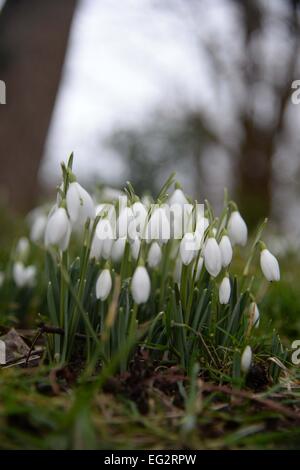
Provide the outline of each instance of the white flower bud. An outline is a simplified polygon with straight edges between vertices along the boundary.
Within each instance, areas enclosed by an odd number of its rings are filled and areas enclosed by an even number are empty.
[[[222,264],[221,253],[219,246],[215,238],[211,237],[206,241],[206,242],[204,250],[204,258],[205,266],[208,272],[211,276],[216,277],[220,272],[222,268]]]
[[[252,360],[252,351],[250,345],[246,346],[243,352],[241,359],[241,370],[245,373],[247,373],[250,368]]]
[[[128,207],[124,207],[121,211],[117,222],[117,234],[118,238],[124,238],[128,237],[131,240],[135,240],[138,236],[136,228],[136,224],[134,214],[132,209]]]
[[[197,242],[198,242],[198,239],[194,233],[186,233],[182,239],[180,243],[180,254],[182,262],[185,265],[189,265],[194,258],[198,248],[199,250],[200,246]]]
[[[265,277],[268,281],[279,281],[280,279],[280,271],[279,264],[277,260],[273,254],[267,249],[266,248],[261,251],[260,259],[260,263],[262,271]]]
[[[53,245],[58,246],[63,252],[68,248],[71,232],[71,227],[69,219],[66,210],[62,207],[53,210],[47,222],[45,233],[45,246]]]
[[[231,286],[229,278],[227,277],[228,276],[224,277],[220,285],[219,290],[219,298],[220,304],[228,304],[229,300],[230,300],[231,290]]]
[[[31,241],[36,242],[34,243],[41,242],[44,238],[45,230],[47,223],[47,219],[46,215],[42,214],[38,214],[33,221],[32,224],[30,232],[30,237]]]
[[[27,258],[29,253],[30,247],[30,245],[28,239],[25,237],[21,237],[18,241],[17,245],[16,246],[16,257],[20,260],[25,261]]]
[[[187,204],[189,204],[187,199],[182,190],[183,189],[177,188],[170,197],[169,200],[169,205],[172,206],[173,204],[177,204],[182,206],[182,207]]]
[[[111,276],[110,271],[109,269],[104,269],[100,274],[97,280],[96,285],[96,295],[97,299],[101,299],[103,301],[107,299],[110,293],[112,286],[112,280]]]
[[[250,305],[250,314],[252,318],[253,326],[256,328],[258,328],[260,320],[260,313],[257,304],[254,302],[253,301]]]
[[[153,242],[151,245],[150,249],[149,249],[147,261],[149,266],[152,268],[154,268],[158,266],[160,262],[162,257],[162,253],[161,248],[157,242]]]
[[[13,266],[13,278],[17,286],[20,288],[27,286],[27,287],[31,287],[35,284],[36,274],[36,267],[34,266],[30,266],[26,267],[20,262],[16,262]]]
[[[221,253],[222,261],[222,266],[225,267],[229,266],[232,260],[233,252],[231,243],[229,238],[227,235],[223,235],[219,245]]]
[[[135,202],[132,207],[133,214],[134,214],[136,229],[137,232],[140,237],[143,235],[145,227],[148,212],[143,203],[139,202]]]
[[[149,274],[144,266],[138,266],[135,271],[132,278],[131,287],[131,291],[135,304],[140,304],[148,301],[151,289],[151,284]]]
[[[140,250],[141,242],[139,238],[135,238],[131,244],[131,246],[130,244],[132,258],[136,261],[138,258]]]
[[[89,193],[77,182],[70,183],[66,196],[67,207],[70,218],[73,225],[79,228],[83,226],[88,218],[94,219],[95,215],[95,207],[92,199]]]
[[[126,242],[126,238],[118,238],[118,239],[114,241],[112,246],[111,257],[114,262],[119,262],[122,258],[125,250]]]
[[[228,223],[228,227],[227,227],[230,239],[232,243],[232,245],[238,245],[245,246],[247,242],[248,232],[247,226],[244,220],[241,215],[238,211],[233,211],[230,216]]]

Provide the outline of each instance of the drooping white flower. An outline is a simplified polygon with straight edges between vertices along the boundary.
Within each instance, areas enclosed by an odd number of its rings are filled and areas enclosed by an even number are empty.
[[[170,223],[168,215],[165,207],[157,207],[153,212],[147,224],[145,232],[145,238],[148,243],[155,240],[160,242],[165,243],[170,239]]]
[[[200,248],[196,234],[192,233],[186,233],[182,239],[180,243],[180,254],[182,262],[185,265],[189,265],[194,258],[196,254],[198,249]]]
[[[211,276],[216,277],[220,272],[222,268],[222,263],[221,252],[218,244],[215,238],[211,237],[206,241],[204,251],[204,258],[205,266],[208,272]]]
[[[114,262],[119,262],[122,258],[125,250],[126,242],[126,238],[119,238],[113,242],[111,253],[111,257]]]
[[[138,258],[140,250],[141,242],[139,238],[135,238],[131,243],[130,246],[132,258],[136,261]]]
[[[148,264],[151,268],[154,268],[158,266],[160,262],[162,257],[162,253],[161,248],[157,242],[153,242],[150,247],[147,260]]]
[[[47,222],[45,233],[45,246],[53,245],[58,246],[60,250],[64,251],[68,248],[71,232],[71,226],[66,210],[62,207],[53,210]]]
[[[253,326],[256,328],[258,328],[260,320],[260,313],[257,304],[254,302],[253,301],[250,305],[250,314],[252,318]]]
[[[29,253],[30,247],[29,240],[25,237],[21,237],[18,241],[17,245],[16,246],[16,255],[17,259],[24,261],[26,260]]]
[[[247,373],[250,368],[252,361],[252,350],[250,346],[248,345],[247,345],[244,350],[241,359],[241,370],[245,373]]]
[[[69,186],[66,196],[67,206],[68,211],[72,224],[76,227],[82,227],[85,223],[88,218],[94,219],[95,215],[95,207],[92,199],[89,193],[77,182],[72,182]]]
[[[228,223],[228,227],[227,227],[229,235],[232,245],[238,245],[245,246],[247,242],[248,235],[248,231],[247,226],[239,211],[236,210],[231,213]]]
[[[197,266],[196,268],[195,281],[198,281],[203,268],[204,260],[202,256],[200,256],[198,260]]]
[[[132,210],[134,215],[135,220],[136,230],[139,236],[142,236],[144,232],[147,216],[148,211],[147,210],[143,203],[138,201],[139,202],[135,202],[132,206]]]
[[[110,256],[114,239],[113,229],[112,229],[110,221],[106,218],[102,218],[98,222],[92,243],[90,257],[93,258],[99,259],[102,257],[107,260]]]
[[[189,203],[181,188],[177,188],[170,197],[169,200],[169,205],[171,206],[175,204],[177,204],[183,206]]]
[[[260,263],[262,271],[265,277],[268,281],[279,281],[280,279],[280,271],[279,264],[276,258],[269,250],[265,248],[261,252],[260,259]]]
[[[101,299],[103,301],[107,299],[110,293],[112,286],[112,281],[111,274],[109,269],[104,269],[100,274],[97,280],[96,285],[96,295],[97,299]]]
[[[135,270],[132,278],[131,285],[131,291],[135,304],[140,304],[148,301],[151,289],[151,284],[149,274],[144,266],[138,266]]]
[[[136,224],[134,214],[132,208],[128,207],[124,207],[121,211],[118,218],[117,225],[117,234],[118,238],[124,238],[128,237],[131,240],[135,240],[138,236],[136,228]]]
[[[222,237],[219,245],[221,253],[222,261],[222,266],[225,267],[229,266],[232,260],[233,252],[231,243],[229,238],[227,235],[223,235]]]
[[[220,304],[228,304],[229,300],[230,300],[231,290],[231,286],[229,278],[227,277],[228,276],[224,277],[220,285],[219,290],[219,300]]]
[[[17,286],[20,288],[27,286],[27,287],[31,287],[35,284],[36,276],[36,268],[35,266],[31,266],[25,267],[22,262],[15,262],[13,266],[13,278]]]
[[[31,241],[36,242],[34,243],[41,242],[44,238],[45,230],[47,223],[47,219],[46,215],[41,213],[36,216],[33,221],[31,227],[30,233],[30,237]]]

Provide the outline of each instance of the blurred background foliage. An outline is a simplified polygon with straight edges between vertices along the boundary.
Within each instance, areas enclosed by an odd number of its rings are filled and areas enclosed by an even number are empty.
[[[5,81],[7,88],[7,104],[0,107],[0,182],[2,202],[19,211],[28,211],[54,188],[57,181],[56,164],[74,149],[79,177],[91,183],[96,178],[106,183],[121,184],[130,178],[139,191],[156,190],[169,171],[175,169],[186,186],[186,191],[200,201],[206,196],[218,207],[221,201],[224,186],[229,187],[251,225],[269,214],[280,225],[299,232],[299,203],[299,107],[291,102],[292,82],[300,77],[299,46],[299,0],[219,0],[215,2],[204,0],[183,1],[127,0],[122,2],[81,0],[2,0],[0,15],[0,79]]]

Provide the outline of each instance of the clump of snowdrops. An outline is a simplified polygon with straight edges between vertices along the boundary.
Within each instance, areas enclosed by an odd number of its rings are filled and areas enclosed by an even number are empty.
[[[152,357],[163,364],[180,364],[188,372],[196,361],[205,369],[216,375],[221,373],[240,378],[246,375],[255,359],[253,352],[259,352],[257,337],[260,323],[260,312],[257,304],[252,264],[260,257],[261,277],[270,282],[280,280],[279,264],[261,239],[265,221],[258,229],[256,237],[248,247],[248,229],[235,203],[225,198],[223,211],[217,219],[208,201],[203,206],[188,198],[172,175],[163,186],[155,201],[148,198],[140,199],[135,193],[129,182],[119,199],[97,201],[79,184],[72,170],[73,155],[66,164],[62,164],[62,183],[58,189],[56,202],[48,215],[37,213],[31,225],[31,238],[37,242],[41,239],[46,253],[47,293],[49,323],[58,332],[47,334],[47,360],[63,364],[78,358],[85,363],[88,373],[93,373],[96,367],[112,364],[120,371],[125,371],[137,347],[146,348]],[[236,274],[232,268],[235,251],[246,261],[241,272]],[[273,357],[281,353],[281,344],[275,335],[267,353]],[[16,279],[22,275],[15,268]]]

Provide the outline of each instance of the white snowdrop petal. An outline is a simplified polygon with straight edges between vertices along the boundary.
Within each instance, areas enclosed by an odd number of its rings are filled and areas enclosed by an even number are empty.
[[[267,249],[263,249],[261,252],[260,259],[261,268],[264,275],[267,280],[271,282],[272,281],[279,281],[280,279],[280,271],[279,264],[275,256]]]
[[[112,286],[112,280],[111,275],[109,269],[104,269],[100,274],[97,280],[96,285],[96,297],[101,300],[104,301],[107,299],[110,293]]]
[[[157,242],[153,242],[150,247],[147,260],[148,264],[151,268],[154,268],[158,266],[160,262],[162,257],[162,253],[161,248]]]
[[[224,277],[224,278],[221,283],[219,289],[219,298],[220,304],[228,304],[229,300],[230,300],[231,290],[231,286],[230,281],[228,277]]]
[[[247,242],[248,235],[248,231],[247,226],[244,220],[241,215],[238,211],[233,211],[230,216],[227,227],[230,239],[233,245],[237,244],[238,245],[245,246]]]
[[[135,271],[132,278],[131,285],[131,291],[135,304],[139,304],[147,302],[150,295],[151,288],[151,284],[149,274],[144,266],[138,266]]]
[[[223,235],[219,245],[221,253],[223,267],[228,267],[232,260],[233,252],[231,243],[229,238],[227,235]]]
[[[216,277],[220,272],[222,268],[222,263],[221,252],[218,243],[217,243],[215,238],[211,237],[207,241],[205,245],[204,252],[204,258],[205,266],[207,270],[211,276]]]
[[[63,208],[59,208],[54,210],[48,219],[45,231],[45,242],[46,246],[51,245],[56,245],[63,251],[65,251],[69,243],[71,232],[71,228],[69,219],[66,210]]]
[[[241,370],[245,373],[247,373],[250,368],[252,361],[252,351],[250,345],[246,346],[243,352],[241,359]]]
[[[72,182],[69,186],[66,196],[67,206],[70,217],[72,223],[79,226],[83,226],[88,218],[93,219],[95,216],[95,207],[92,199],[89,193],[77,182]]]

